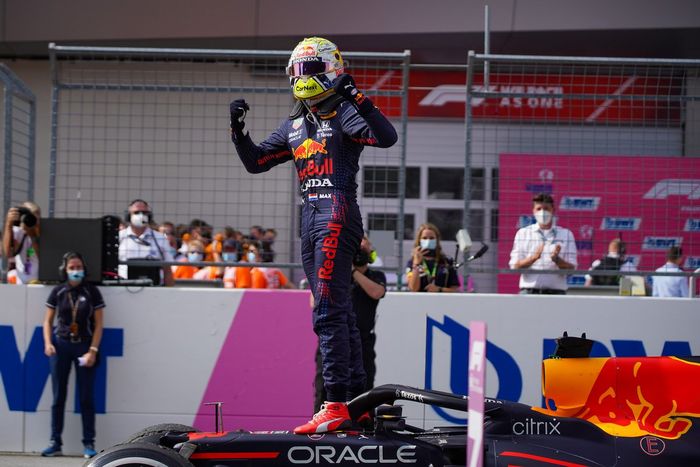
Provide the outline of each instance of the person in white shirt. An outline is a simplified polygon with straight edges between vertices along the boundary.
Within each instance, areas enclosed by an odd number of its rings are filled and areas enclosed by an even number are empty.
[[[533,213],[537,223],[517,230],[509,263],[510,269],[549,270],[572,270],[577,268],[577,251],[574,237],[571,231],[555,224],[554,219],[554,201],[551,195],[544,193],[540,193],[533,198]],[[522,294],[565,294],[567,289],[566,273],[556,274],[539,274],[528,272],[521,274],[519,285]]]
[[[689,287],[688,278],[684,276],[652,276],[652,295],[656,297],[689,297]],[[683,253],[680,246],[674,246],[669,248],[667,255],[667,261],[665,265],[657,269],[656,272],[682,272],[681,266]]]
[[[150,259],[166,261],[174,261],[167,238],[162,233],[152,230],[149,225],[152,221],[152,213],[150,207],[146,201],[137,198],[129,204],[126,220],[130,225],[119,232],[119,260],[124,261],[130,259]],[[162,283],[166,286],[175,285],[170,265],[164,265],[162,269]],[[128,278],[128,265],[119,264],[119,277]]]
[[[7,276],[8,283],[17,284],[26,284],[38,281],[39,257],[39,238],[40,210],[39,206],[31,201],[27,201],[20,206],[10,208],[7,213],[3,235],[3,249],[6,257],[14,263],[14,269],[9,270]]]

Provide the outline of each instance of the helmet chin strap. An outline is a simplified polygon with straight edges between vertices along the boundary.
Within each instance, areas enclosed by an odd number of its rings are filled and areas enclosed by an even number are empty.
[[[307,102],[307,99],[301,99],[300,101],[304,106],[307,110],[307,119],[311,117],[312,121],[311,122],[315,124],[319,129],[321,126],[320,122],[314,112],[312,111],[310,106],[311,104]],[[313,99],[309,99],[308,101],[313,101]]]

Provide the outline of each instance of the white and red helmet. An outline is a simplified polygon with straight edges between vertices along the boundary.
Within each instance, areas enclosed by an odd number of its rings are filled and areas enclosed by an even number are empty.
[[[299,100],[308,99],[318,99],[324,97],[332,91],[334,80],[345,71],[342,57],[336,45],[329,40],[319,37],[312,37],[301,40],[294,49],[290,57],[286,71],[289,77],[294,97]]]

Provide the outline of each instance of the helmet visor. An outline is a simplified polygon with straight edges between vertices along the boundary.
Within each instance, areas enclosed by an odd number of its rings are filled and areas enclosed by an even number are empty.
[[[294,63],[287,67],[287,74],[290,76],[311,76],[319,74],[323,74],[333,70],[333,64],[319,60],[315,60],[311,61],[301,61]]]

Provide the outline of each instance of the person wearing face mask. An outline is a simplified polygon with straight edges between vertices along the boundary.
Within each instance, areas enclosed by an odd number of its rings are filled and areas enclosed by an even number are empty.
[[[159,232],[153,230],[150,226],[152,222],[152,212],[147,202],[141,199],[136,199],[129,204],[126,219],[129,224],[127,228],[119,231],[119,261],[125,261],[131,259],[143,259],[167,261],[174,261],[173,257],[170,251],[170,245],[166,236]],[[165,286],[174,286],[174,280],[170,266],[164,264],[162,268],[161,281]],[[118,271],[121,278],[129,278],[128,266],[120,263]]]
[[[223,278],[224,284],[224,288],[251,288],[252,284],[251,271],[251,267],[239,266],[226,266]],[[226,239],[222,245],[222,259],[227,262],[236,262],[240,260],[241,263],[255,262],[255,261],[248,261],[251,257],[249,250],[250,244],[246,243],[240,245],[239,242],[233,239]],[[239,259],[239,250],[243,253]],[[253,260],[255,259],[255,255],[252,255]]]
[[[533,213],[536,223],[518,230],[515,237],[509,263],[511,269],[563,271],[577,269],[577,249],[573,234],[570,230],[555,224],[554,213],[554,201],[551,195],[544,193],[540,193],[533,198]],[[567,289],[566,273],[556,274],[537,274],[528,272],[521,275],[519,285],[521,294],[565,294]]]
[[[95,455],[95,418],[94,387],[100,344],[103,332],[103,316],[105,305],[99,289],[86,281],[87,268],[81,255],[76,252],[68,252],[63,257],[59,272],[63,282],[52,289],[46,303],[46,310],[43,326],[44,354],[50,358],[51,377],[53,390],[53,403],[51,409],[51,437],[49,446],[41,452],[43,457],[62,456],[62,432],[64,424],[65,403],[71,366],[75,366],[77,375],[77,389],[80,399],[83,434],[84,457],[88,458]]]
[[[457,292],[459,287],[459,279],[450,259],[443,254],[440,242],[440,231],[434,224],[426,223],[419,226],[415,240],[411,259],[407,265],[407,284],[410,291],[417,292]]]
[[[200,279],[196,275],[201,269],[200,267],[187,265],[187,263],[190,263],[203,261],[204,255],[204,246],[202,242],[198,240],[191,240],[188,244],[188,250],[185,257],[179,261],[183,263],[172,267],[172,272],[174,279],[178,280],[191,279]]]

